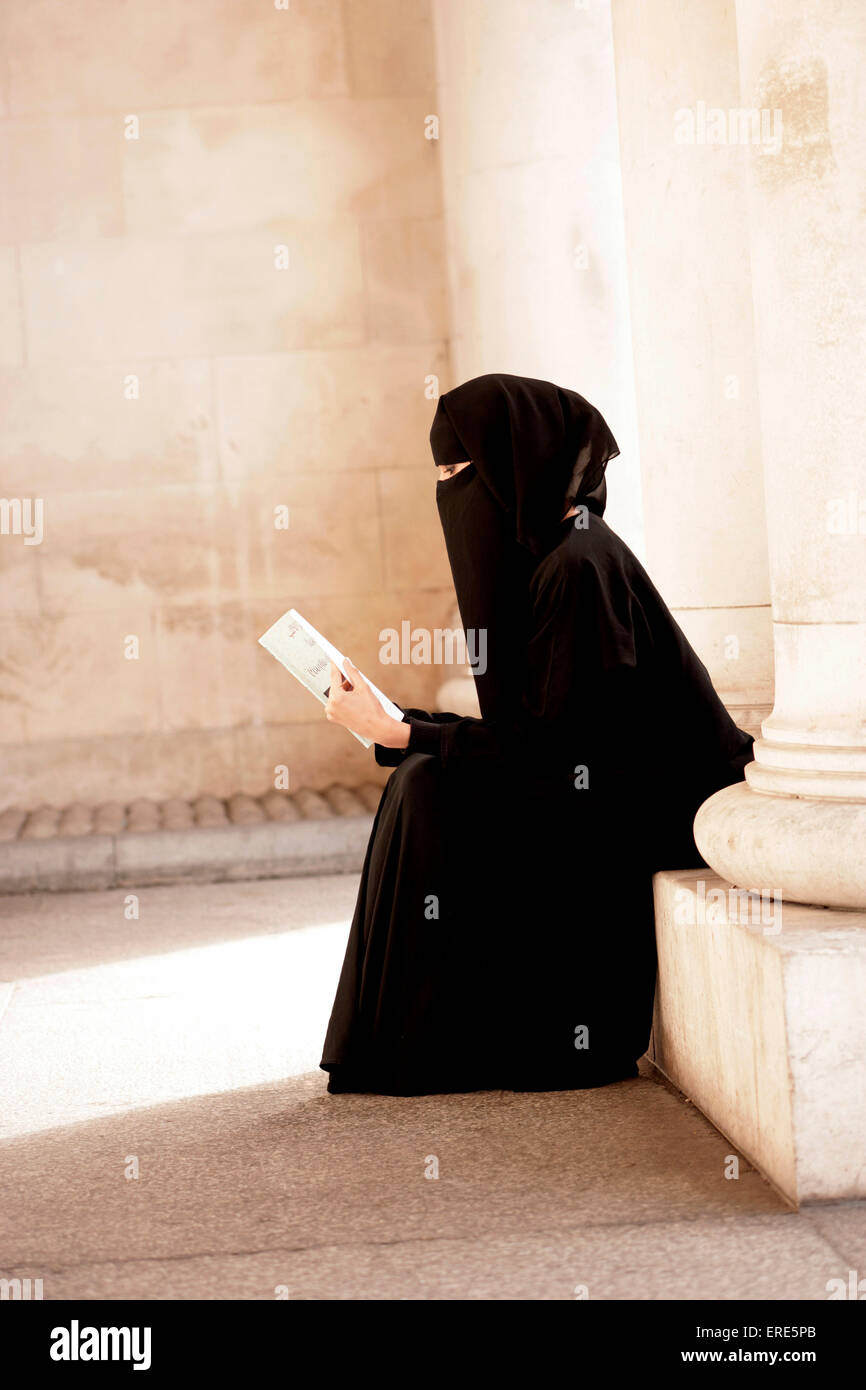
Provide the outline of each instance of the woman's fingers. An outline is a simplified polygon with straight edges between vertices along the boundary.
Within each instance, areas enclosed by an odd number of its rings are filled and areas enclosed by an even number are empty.
[[[336,666],[333,662],[331,666],[332,680],[332,688],[336,688],[344,691],[349,691],[353,689],[353,683],[348,679],[347,675]]]
[[[378,701],[363,675],[353,663],[344,658],[345,676],[333,663],[331,667],[331,681],[326,712],[326,718],[364,736],[374,740],[382,725],[383,713]]]
[[[348,722],[349,711],[358,706],[358,701],[368,690],[359,671],[351,663],[345,661],[346,673],[342,672],[335,663],[331,662],[330,680],[326,718],[341,722]]]
[[[368,712],[373,711],[378,713],[380,708],[379,703],[363,674],[348,658],[344,658],[346,671],[351,681],[351,686],[356,696],[356,705],[365,706]]]
[[[359,687],[363,679],[363,675],[355,665],[348,658],[344,658],[346,670],[351,680],[353,685]]]

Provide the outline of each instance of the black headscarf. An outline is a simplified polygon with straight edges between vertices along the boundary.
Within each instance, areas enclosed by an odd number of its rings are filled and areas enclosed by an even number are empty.
[[[608,461],[619,454],[618,445],[600,412],[577,393],[545,381],[493,373],[469,381],[440,397],[430,434],[431,449],[437,466],[470,459],[499,506],[512,516],[512,536],[535,553],[542,553],[552,530],[561,518],[566,497],[585,496],[596,491],[602,482]]]
[[[474,671],[482,716],[488,719],[508,718],[523,684],[529,580],[539,558],[559,539],[566,499],[584,501],[599,514],[605,509],[605,466],[620,450],[602,415],[579,394],[543,381],[495,373],[471,380],[440,397],[430,434],[431,449],[437,467],[471,460],[471,466],[437,486],[437,500],[460,612],[471,650],[483,632],[487,669]]]

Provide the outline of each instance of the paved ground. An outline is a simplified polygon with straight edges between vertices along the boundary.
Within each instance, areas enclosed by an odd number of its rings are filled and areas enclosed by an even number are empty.
[[[793,1212],[742,1159],[737,1181],[724,1177],[731,1146],[689,1105],[648,1074],[596,1092],[542,1095],[500,1093],[411,1099],[328,1096],[316,1066],[357,882],[351,875],[324,878],[150,888],[133,900],[123,892],[33,895],[0,900],[0,1039],[2,1104],[0,1277],[43,1278],[45,1298],[124,1298],[344,1298],[573,1299],[582,1288],[594,1299],[825,1299],[827,1280],[866,1270],[866,1204]]]

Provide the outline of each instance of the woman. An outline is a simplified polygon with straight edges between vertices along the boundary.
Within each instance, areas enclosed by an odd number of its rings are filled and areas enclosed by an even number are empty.
[[[655,973],[652,872],[703,864],[692,837],[693,815],[709,794],[743,777],[753,740],[732,722],[698,659],[638,560],[604,522],[606,463],[620,452],[601,414],[578,394],[542,381],[492,374],[468,382],[440,398],[430,436],[438,472],[437,501],[462,620],[472,650],[485,652],[475,672],[481,719],[407,709],[402,724],[386,715],[352,664],[347,682],[335,674],[327,717],[375,740],[377,762],[395,767],[375,817],[349,942],[323,1051],[330,1091],[367,1091],[398,1095],[494,1088],[540,1090],[589,1087],[632,1076],[649,1040]]]

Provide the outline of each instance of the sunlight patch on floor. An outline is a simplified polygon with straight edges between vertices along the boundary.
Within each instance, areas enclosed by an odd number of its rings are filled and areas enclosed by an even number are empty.
[[[8,1138],[188,1097],[226,1092],[316,1070],[349,928],[345,920],[263,936],[250,937],[22,980],[14,988],[0,1028],[0,1137]]]

